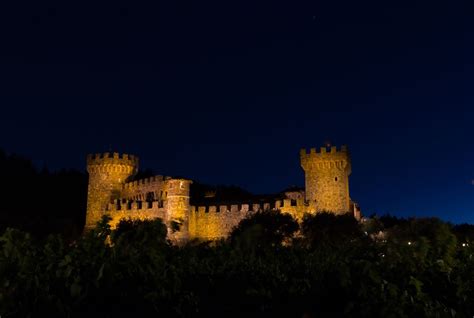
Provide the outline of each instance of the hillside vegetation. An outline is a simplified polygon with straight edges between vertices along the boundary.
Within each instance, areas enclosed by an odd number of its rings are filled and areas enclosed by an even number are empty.
[[[243,220],[228,239],[216,242],[192,242],[176,247],[166,240],[167,229],[160,219],[153,221],[123,220],[113,232],[107,224],[107,217],[92,231],[69,244],[58,234],[39,240],[24,231],[7,229],[0,238],[0,312],[3,317],[119,317],[140,316],[190,317],[278,317],[471,317],[474,310],[474,289],[473,228],[468,225],[453,227],[437,219],[419,219],[401,220],[389,217],[371,219],[360,224],[350,216],[338,216],[328,213],[307,216],[300,226],[290,215],[266,210]]]

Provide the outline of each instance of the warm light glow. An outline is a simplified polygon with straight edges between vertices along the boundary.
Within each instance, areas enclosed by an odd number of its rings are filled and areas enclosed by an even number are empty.
[[[285,192],[285,197],[261,203],[253,202],[244,202],[228,205],[191,206],[189,193],[191,181],[184,179],[158,176],[127,182],[138,170],[138,157],[122,154],[98,154],[88,156],[87,165],[89,176],[86,227],[91,228],[99,221],[104,214],[108,214],[112,219],[110,223],[114,228],[121,218],[144,219],[162,218],[166,224],[173,220],[180,219],[185,220],[178,234],[184,239],[192,238],[213,239],[226,237],[235,226],[252,211],[267,210],[273,208],[290,214],[300,221],[305,213],[315,213],[321,211],[330,211],[340,214],[353,210],[356,219],[360,218],[360,208],[349,198],[349,176],[351,172],[351,166],[349,154],[345,146],[337,147],[328,145],[317,150],[313,147],[308,154],[304,148],[300,155],[301,165],[305,172],[305,190]],[[206,198],[216,197],[216,191],[209,191],[205,193]]]

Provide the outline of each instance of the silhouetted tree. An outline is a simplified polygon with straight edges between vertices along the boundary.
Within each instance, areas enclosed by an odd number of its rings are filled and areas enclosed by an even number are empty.
[[[474,225],[465,223],[463,224],[455,225],[453,228],[453,234],[455,234],[459,242],[463,243],[470,243],[474,244]]]
[[[455,236],[451,231],[451,226],[437,218],[423,218],[417,219],[413,218],[404,223],[395,226],[388,231],[389,235],[389,242],[391,247],[396,243],[397,258],[404,259],[400,253],[407,253],[407,256],[414,262],[414,266],[421,266],[427,263],[436,262],[442,262],[446,264],[452,264],[456,250],[456,245],[457,241]]]
[[[406,219],[397,217],[389,214],[386,214],[379,217],[380,222],[382,223],[385,229],[388,229],[394,227],[394,226],[404,224],[408,222]]]
[[[301,232],[306,246],[329,245],[338,245],[346,243],[351,240],[360,239],[364,235],[357,220],[349,213],[339,215],[329,212],[322,212],[315,214],[306,214],[304,215],[301,227]]]
[[[282,213],[277,210],[267,210],[258,212],[242,220],[230,235],[230,239],[234,245],[240,247],[257,249],[265,247],[281,246],[285,242],[290,242],[294,235],[299,229],[298,223],[289,213]]]
[[[16,155],[9,155],[0,150],[0,178],[3,184],[2,191],[2,203],[0,207],[0,233],[8,227],[13,227],[25,230],[36,236],[45,236],[50,233],[60,233],[70,239],[76,238],[82,231],[85,216],[87,189],[87,175],[82,172],[71,170],[61,170],[57,172],[50,172],[44,167],[40,173],[30,160]]]

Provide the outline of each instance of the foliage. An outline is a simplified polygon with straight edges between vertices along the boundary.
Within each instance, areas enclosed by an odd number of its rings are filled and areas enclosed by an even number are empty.
[[[322,212],[317,214],[306,214],[303,219],[302,226],[302,233],[306,246],[314,247],[314,246],[319,244],[326,245],[338,245],[346,243],[353,240],[362,239],[363,234],[358,222],[350,213],[339,215],[329,212]]]
[[[367,223],[358,223],[349,217],[330,214],[307,215],[300,226],[287,214],[264,212],[244,220],[234,231],[229,239],[211,243],[193,242],[180,246],[173,246],[167,239],[167,228],[159,219],[152,221],[122,220],[113,231],[105,217],[95,228],[70,244],[57,234],[37,240],[28,233],[14,229],[7,229],[0,238],[0,314],[4,317],[96,317],[154,316],[185,317],[193,316],[206,317],[268,317],[277,316],[302,317],[470,317],[474,311],[474,248],[457,242],[451,226],[437,219],[410,219],[385,229],[385,240],[373,239],[365,233]]]
[[[255,214],[248,218],[243,219],[233,231],[230,236],[230,239],[235,246],[246,249],[260,249],[268,247],[274,247],[281,246],[285,240],[289,241],[299,228],[298,222],[289,214],[285,213],[281,213],[277,210],[266,210]]]

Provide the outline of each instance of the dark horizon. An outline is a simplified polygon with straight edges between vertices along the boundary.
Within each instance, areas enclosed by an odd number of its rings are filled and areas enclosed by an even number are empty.
[[[472,80],[474,73],[474,21],[467,3],[455,2],[449,4],[433,1],[311,3],[289,4],[281,2],[255,3],[232,2],[222,3],[156,3],[149,7],[120,3],[77,6],[53,2],[16,7],[14,3],[1,13],[3,49],[0,53],[0,102],[2,106],[0,148],[29,157],[41,167],[44,163],[52,169],[69,168],[85,170],[85,154],[111,150],[138,155],[142,168],[151,168],[158,174],[183,176],[208,184],[234,184],[255,193],[278,192],[292,185],[303,186],[304,178],[299,162],[299,149],[321,147],[327,140],[337,146],[347,144],[352,155],[351,198],[358,203],[365,215],[390,213],[397,216],[436,216],[455,223],[474,223],[474,137]]]

